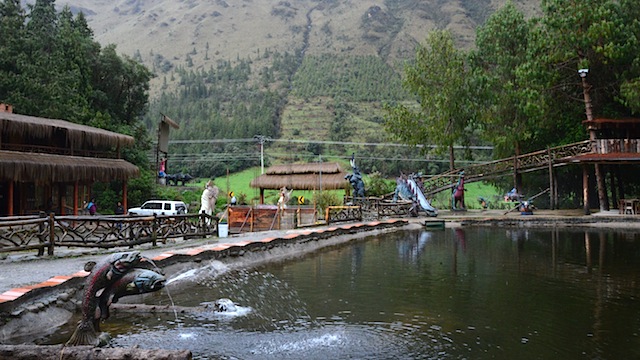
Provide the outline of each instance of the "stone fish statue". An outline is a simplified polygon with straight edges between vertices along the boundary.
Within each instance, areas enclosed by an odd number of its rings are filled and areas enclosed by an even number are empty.
[[[71,337],[65,345],[70,346],[90,345],[95,346],[104,345],[104,338],[99,336],[100,320],[108,317],[108,306],[113,299],[128,295],[138,294],[160,290],[164,287],[165,281],[163,276],[150,270],[144,270],[134,268],[144,259],[138,251],[114,253],[97,263],[88,263],[85,267],[85,271],[91,271],[85,281],[82,305],[82,317]]]

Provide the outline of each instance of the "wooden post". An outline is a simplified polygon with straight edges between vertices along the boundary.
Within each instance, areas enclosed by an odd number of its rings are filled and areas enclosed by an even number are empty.
[[[589,92],[590,86],[587,82],[586,77],[588,70],[583,69],[579,71],[582,80],[583,90],[583,95],[585,103],[585,112],[588,123],[588,128],[591,142],[594,146],[592,147],[594,153],[598,153],[598,147],[596,144],[596,139],[595,126],[593,123],[593,119],[592,106]],[[600,165],[595,162],[595,172],[598,195],[599,205],[600,211],[608,211],[609,209],[607,198],[605,190],[604,180],[601,173]],[[603,153],[607,151],[603,149]]]
[[[74,216],[78,216],[79,210],[79,201],[78,197],[79,191],[79,185],[78,181],[75,181],[74,184],[73,205],[74,211],[73,209],[73,214]]]
[[[611,186],[612,199],[611,204],[613,206],[617,206],[619,202],[618,203],[618,198],[616,190],[617,190],[616,183],[615,184],[616,179],[615,178],[613,169],[609,166],[609,174]]]
[[[127,199],[128,195],[127,190],[128,192],[127,185],[127,179],[123,180],[122,191],[122,205],[125,211],[125,215],[126,214],[128,207],[128,201]]]
[[[588,192],[589,194],[588,173],[588,169],[586,165],[583,165],[583,204],[584,214],[586,215],[590,215],[589,202],[589,197]]]
[[[67,187],[66,184],[62,183],[59,186],[59,193],[58,195],[59,199],[60,215],[64,216],[66,213],[65,209],[66,205],[66,191]]]
[[[250,212],[251,210],[250,225],[250,232],[253,232],[254,230],[255,214],[255,210],[254,212],[255,205],[251,207]],[[263,191],[261,188],[261,198],[263,194],[262,191]]]
[[[51,256],[54,254],[55,232],[55,224],[54,213],[49,213],[48,221],[49,227],[49,240],[48,255]]]
[[[606,195],[604,180],[601,169],[601,165],[596,163],[595,165],[595,174],[597,183],[597,187],[600,211],[609,211],[609,206],[607,194]]]
[[[551,210],[555,209],[554,199],[554,195],[555,191],[553,179],[553,162],[552,155],[551,151],[549,147],[547,147],[548,159],[549,182],[549,190],[550,208]]]
[[[152,228],[152,246],[155,247],[157,246],[157,237],[159,226],[159,222],[158,218],[156,214],[153,214],[154,218]]]
[[[12,216],[14,215],[14,211],[13,207],[14,203],[14,182],[9,180],[8,184],[8,188],[7,209],[7,214],[8,216]]]

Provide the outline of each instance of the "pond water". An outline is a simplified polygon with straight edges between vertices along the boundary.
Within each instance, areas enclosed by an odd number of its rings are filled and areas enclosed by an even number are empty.
[[[238,311],[226,314],[205,312],[194,315],[174,314],[153,315],[117,314],[103,325],[103,330],[112,334],[112,346],[138,346],[145,348],[190,349],[196,359],[222,358],[227,359],[640,359],[640,235],[632,232],[565,229],[508,229],[472,227],[455,229],[398,231],[374,236],[314,252],[296,260],[272,262],[249,270],[232,270],[216,261],[169,284],[170,296],[177,306],[192,306],[222,298],[229,298],[240,307]],[[145,298],[148,304],[168,303],[168,294],[164,291]]]

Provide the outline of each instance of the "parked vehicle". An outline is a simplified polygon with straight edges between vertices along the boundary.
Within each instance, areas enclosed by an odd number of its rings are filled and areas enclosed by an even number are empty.
[[[180,201],[156,200],[150,200],[145,202],[142,206],[128,209],[128,214],[131,215],[147,216],[152,215],[173,215],[186,214],[188,210],[187,206],[184,202]]]

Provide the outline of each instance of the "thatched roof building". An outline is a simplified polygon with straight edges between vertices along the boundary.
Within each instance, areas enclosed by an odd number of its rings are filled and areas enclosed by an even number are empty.
[[[57,119],[42,118],[24,115],[14,114],[10,105],[0,104],[0,205],[0,216],[7,216],[29,214],[45,209],[63,213],[70,211],[77,215],[79,201],[91,196],[91,186],[94,182],[122,181],[123,204],[126,209],[126,180],[139,175],[139,168],[121,158],[122,147],[133,145],[135,141],[133,137],[101,129]]]
[[[91,182],[96,181],[107,182],[115,180],[124,180],[139,175],[139,170],[136,166],[121,159],[108,159],[67,156],[39,153],[25,153],[9,151],[0,151],[0,180],[4,181],[44,183],[68,183],[77,181],[84,182]]]
[[[77,124],[62,120],[35,117],[5,112],[0,112],[0,133],[3,136],[16,137],[22,139],[30,138],[37,139],[45,139],[64,138],[66,143],[64,146],[72,149],[119,148],[126,146],[130,146],[134,144],[134,137],[84,125]]]
[[[264,174],[251,181],[250,186],[256,188],[260,188],[260,193],[261,203],[264,202],[264,189],[276,190],[285,187],[296,190],[322,190],[349,189],[349,183],[344,177],[348,174],[342,170],[339,163],[308,163],[306,164],[289,164],[277,165],[269,167]]]

